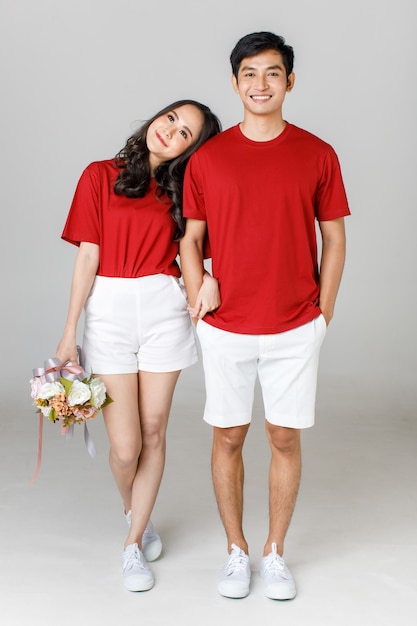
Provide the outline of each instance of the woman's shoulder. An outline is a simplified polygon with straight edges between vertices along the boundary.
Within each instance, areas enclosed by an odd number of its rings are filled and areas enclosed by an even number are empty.
[[[93,172],[118,172],[119,169],[114,158],[110,159],[93,161],[87,165],[84,171]]]
[[[88,164],[85,168],[82,174],[81,178],[94,180],[101,181],[105,180],[114,182],[118,175],[120,171],[119,167],[117,165],[116,160],[113,158],[105,160],[94,161]]]

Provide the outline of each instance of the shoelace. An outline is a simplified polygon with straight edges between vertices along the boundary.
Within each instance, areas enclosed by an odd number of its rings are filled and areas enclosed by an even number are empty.
[[[272,553],[265,557],[264,567],[265,571],[271,574],[275,573],[281,575],[285,575],[284,562],[282,558],[277,554]]]
[[[227,563],[226,569],[226,573],[228,576],[238,571],[245,571],[247,564],[246,566],[247,561],[244,555],[236,554],[232,552]]]
[[[146,569],[143,562],[142,556],[136,544],[128,547],[126,550],[125,556],[123,564],[123,570],[130,570],[137,566],[142,569]]]

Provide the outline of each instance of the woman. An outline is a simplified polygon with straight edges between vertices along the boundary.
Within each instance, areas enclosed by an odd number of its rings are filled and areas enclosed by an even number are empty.
[[[180,100],[161,110],[134,134],[114,159],[89,164],[80,178],[62,236],[66,240],[79,246],[75,263],[67,322],[55,356],[63,362],[76,360],[76,331],[81,312],[85,308],[83,349],[84,369],[101,377],[113,402],[102,410],[110,444],[110,466],[124,505],[124,510],[129,529],[123,552],[123,577],[126,588],[131,591],[146,591],[154,585],[154,578],[148,563],[160,556],[162,544],[149,519],[156,499],[164,468],[166,430],[174,389],[181,370],[197,361],[193,329],[183,289],[178,282],[180,271],[176,261],[178,242],[184,231],[182,212],[182,185],[185,166],[192,153],[203,143],[221,130],[220,122],[208,107],[192,100]],[[208,275],[200,295],[214,308],[217,304],[217,282]]]

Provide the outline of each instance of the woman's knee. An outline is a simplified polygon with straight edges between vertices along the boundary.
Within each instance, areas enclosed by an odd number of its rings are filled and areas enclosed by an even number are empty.
[[[122,469],[126,469],[137,466],[142,447],[139,443],[135,443],[128,441],[124,442],[116,442],[111,445],[110,450],[110,455],[113,463],[117,464]]]
[[[165,447],[166,437],[166,420],[162,419],[157,419],[143,422],[141,426],[142,440],[142,448],[146,449],[155,450]]]

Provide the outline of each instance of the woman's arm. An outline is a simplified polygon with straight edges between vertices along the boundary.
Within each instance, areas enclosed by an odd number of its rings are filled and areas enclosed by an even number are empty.
[[[322,251],[320,267],[320,308],[328,325],[333,317],[335,303],[343,271],[345,258],[346,244],[344,218],[319,222],[322,238]]]
[[[56,357],[60,359],[63,363],[77,360],[76,335],[77,327],[80,316],[96,275],[99,263],[99,246],[95,244],[86,242],[81,242],[76,258],[75,262],[70,295],[70,300],[67,319],[62,338],[56,350]]]

